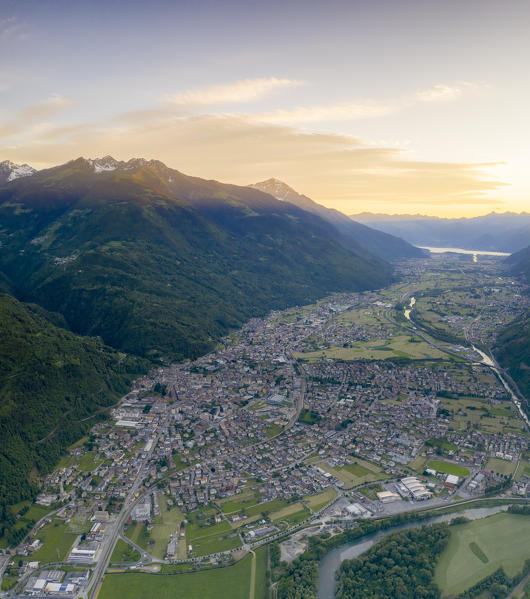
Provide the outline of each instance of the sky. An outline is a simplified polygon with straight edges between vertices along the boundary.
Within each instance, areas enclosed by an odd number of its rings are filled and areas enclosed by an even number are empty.
[[[508,211],[530,211],[530,78],[527,71],[530,54],[530,2],[526,0],[370,0],[284,1],[90,0],[1,0],[0,11],[0,158],[47,168],[81,156],[92,158],[109,154],[122,161],[134,157],[155,158],[187,174],[244,185],[275,176],[320,203],[352,215],[364,211],[458,217]]]

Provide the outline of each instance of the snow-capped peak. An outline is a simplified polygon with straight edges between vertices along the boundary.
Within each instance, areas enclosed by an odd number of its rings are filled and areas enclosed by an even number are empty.
[[[0,162],[0,185],[21,178],[33,175],[37,170],[27,164],[16,164],[8,160],[4,160],[6,161]]]
[[[147,160],[143,158],[133,158],[127,161],[119,161],[108,155],[102,158],[86,159],[88,164],[93,167],[95,173],[101,173],[118,170],[130,170],[141,167],[150,166],[166,166],[155,160]]]
[[[265,192],[281,201],[290,201],[294,193],[297,197],[298,196],[297,192],[285,183],[275,178],[271,178],[249,186]]]

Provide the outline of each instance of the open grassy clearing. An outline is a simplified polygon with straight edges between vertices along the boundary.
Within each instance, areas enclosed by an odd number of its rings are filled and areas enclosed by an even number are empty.
[[[98,599],[143,599],[154,596],[158,599],[217,599],[221,596],[231,599],[249,599],[251,555],[232,566],[201,572],[170,575],[163,575],[138,573],[106,574],[103,583]],[[258,567],[255,580],[258,581]]]
[[[142,522],[138,522],[134,523],[131,523],[126,526],[124,532],[125,536],[138,546],[145,550],[148,550],[148,548],[150,537],[146,525]]]
[[[278,521],[298,512],[303,511],[310,512],[303,505],[301,502],[296,502],[286,506],[279,510],[270,514],[269,517],[272,521]]]
[[[96,459],[96,452],[88,452],[80,458],[78,466],[80,470],[87,471],[92,471],[96,469],[103,461],[102,459]]]
[[[150,540],[148,544],[149,552],[155,557],[161,559],[165,557],[168,543],[171,535],[176,533],[178,537],[181,522],[183,522],[185,518],[181,511],[174,505],[170,507],[167,504],[167,497],[160,493],[158,498],[161,514],[161,516],[156,518],[153,527],[149,533]]]
[[[67,526],[63,521],[54,519],[54,520],[40,529],[35,538],[40,540],[43,544],[39,549],[23,559],[25,561],[39,561],[45,563],[61,561],[65,559],[78,535],[69,531]]]
[[[441,398],[441,408],[448,410],[451,414],[451,427],[458,431],[467,429],[469,424],[478,425],[480,429],[487,433],[493,434],[500,433],[506,434],[516,432],[520,433],[524,429],[524,424],[515,414],[508,403],[505,407],[493,407],[487,399],[474,397],[462,397],[458,399],[446,398]]]
[[[336,347],[310,352],[300,353],[294,352],[293,355],[298,359],[310,361],[317,361],[322,358],[326,358],[347,361],[362,359],[379,360],[402,358],[415,359],[449,359],[449,355],[433,347],[424,341],[410,336],[398,334],[388,339],[375,340],[364,342],[356,342],[350,347]]]
[[[267,576],[268,550],[268,546],[262,546],[255,551],[256,557],[256,573],[254,591],[254,599],[268,599],[267,585],[268,587]]]
[[[121,539],[118,539],[114,550],[111,557],[110,563],[119,564],[125,563],[136,562],[142,557],[139,552],[133,548],[127,543]]]
[[[438,460],[432,460],[428,462],[427,467],[441,473],[450,474],[461,477],[465,477],[469,475],[469,470],[465,467],[460,465],[442,461]]]
[[[525,475],[530,476],[530,461],[526,460],[520,460],[517,470],[514,476],[515,480],[519,481],[523,475]]]
[[[337,494],[334,488],[330,487],[320,493],[313,495],[303,497],[304,503],[313,511],[317,512],[324,507],[330,503],[336,498]]]
[[[335,468],[328,465],[325,460],[319,463],[319,467],[323,470],[330,473],[344,483],[344,489],[349,489],[360,484],[377,481],[385,477],[383,473],[375,471],[375,468],[372,464],[372,469],[369,469],[359,462],[365,462],[357,459],[358,464],[349,464],[340,468]],[[350,467],[353,467],[359,471],[359,466],[366,473],[360,476],[355,474],[350,471]]]
[[[278,511],[284,507],[288,505],[286,501],[279,499],[275,499],[270,501],[258,504],[247,509],[246,510],[246,515],[251,516],[259,515],[263,513],[267,515]]]
[[[240,511],[251,507],[257,504],[257,500],[252,494],[247,496],[246,500],[243,498],[239,500],[229,499],[231,500],[221,503],[221,509],[223,513],[228,514],[235,513]]]
[[[499,474],[508,475],[513,474],[516,468],[516,463],[509,461],[497,458],[490,458],[485,466],[486,470],[490,470]]]
[[[529,554],[530,520],[528,516],[504,513],[500,513],[492,516],[452,527],[449,543],[437,563],[435,571],[435,581],[445,596],[460,593],[492,573],[500,567],[504,568],[508,576],[513,576],[520,572]],[[488,560],[485,564],[484,559]]]

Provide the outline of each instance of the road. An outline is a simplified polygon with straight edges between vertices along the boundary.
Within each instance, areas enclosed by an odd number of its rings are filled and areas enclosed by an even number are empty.
[[[94,570],[88,585],[79,596],[82,599],[93,599],[97,596],[102,579],[109,562],[117,541],[121,533],[122,527],[131,507],[134,505],[134,497],[140,487],[145,474],[144,467],[148,462],[157,444],[158,436],[153,439],[153,445],[142,461],[134,482],[124,502],[122,509],[108,534],[102,544],[100,557]]]

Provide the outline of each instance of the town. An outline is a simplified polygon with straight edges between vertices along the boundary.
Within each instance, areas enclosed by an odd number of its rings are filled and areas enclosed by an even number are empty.
[[[107,567],[155,572],[229,564],[268,541],[281,539],[282,559],[290,560],[302,552],[308,533],[332,532],[351,526],[358,520],[500,494],[530,498],[529,429],[490,359],[485,360],[477,347],[487,352],[498,328],[528,306],[521,285],[503,277],[494,258],[477,263],[444,256],[400,265],[400,281],[383,291],[332,295],[312,305],[277,311],[253,320],[223,340],[216,351],[193,361],[159,367],[137,380],[132,390],[113,408],[110,419],[95,423],[89,435],[73,445],[54,472],[45,478],[35,504],[21,507],[16,516],[22,521],[30,509],[39,519],[14,549],[4,551],[2,574],[13,582],[9,596],[95,597]]]

